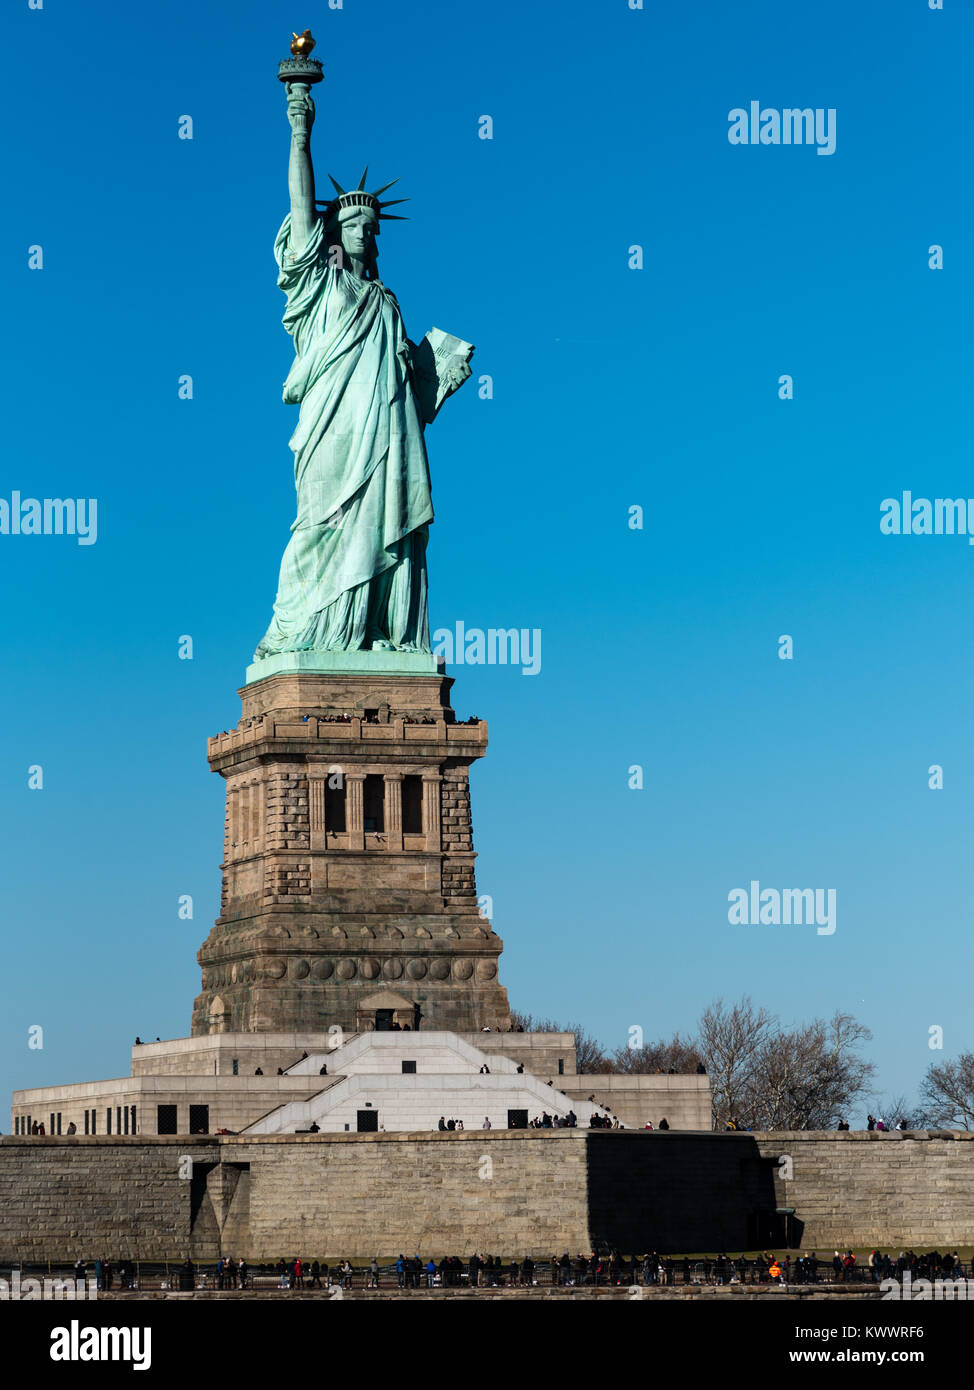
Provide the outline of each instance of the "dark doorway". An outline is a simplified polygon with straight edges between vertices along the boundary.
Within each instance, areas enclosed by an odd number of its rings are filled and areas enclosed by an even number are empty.
[[[423,830],[423,784],[421,776],[405,775],[402,782],[402,826],[404,834],[421,834]]]
[[[510,1129],[526,1129],[528,1126],[528,1111],[525,1109],[508,1109],[508,1123],[507,1127]]]
[[[375,1031],[392,1031],[392,1026],[394,1018],[394,1010],[390,1009],[377,1009],[375,1015]]]
[[[798,1249],[801,1245],[804,1223],[797,1218],[793,1208],[778,1208],[774,1210],[767,1209],[752,1212],[750,1219],[750,1244],[752,1248],[775,1247],[790,1249]]]
[[[370,774],[365,777],[363,785],[363,822],[365,832],[384,832],[384,778],[377,774]]]
[[[209,1133],[209,1105],[197,1104],[191,1104],[189,1108],[189,1126],[191,1134]]]
[[[344,778],[340,779],[341,784],[337,786],[332,786],[333,776],[330,776],[326,782],[325,791],[325,825],[328,832],[346,833],[346,790]]]
[[[366,1109],[357,1111],[357,1132],[378,1132],[378,1112],[372,1109]]]
[[[157,1108],[157,1134],[162,1135],[174,1135],[178,1133],[177,1120],[177,1105],[159,1104]]]

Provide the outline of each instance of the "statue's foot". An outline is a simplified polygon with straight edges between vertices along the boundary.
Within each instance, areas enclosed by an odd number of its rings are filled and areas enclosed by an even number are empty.
[[[390,641],[383,639],[377,639],[372,642],[372,650],[377,651],[389,651],[396,650]]]

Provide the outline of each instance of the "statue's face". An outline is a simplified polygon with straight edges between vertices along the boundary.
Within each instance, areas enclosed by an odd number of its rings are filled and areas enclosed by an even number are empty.
[[[369,209],[355,209],[349,211],[346,216],[340,218],[339,227],[342,247],[347,255],[368,260],[374,252],[377,223],[375,216]]]

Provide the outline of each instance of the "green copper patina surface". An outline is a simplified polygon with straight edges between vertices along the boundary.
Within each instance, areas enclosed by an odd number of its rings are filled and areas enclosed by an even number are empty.
[[[284,402],[299,405],[299,421],[292,437],[298,511],[283,558],[273,616],[247,673],[248,684],[280,669],[284,654],[303,654],[297,669],[401,669],[394,655],[412,655],[425,670],[438,669],[430,653],[425,545],[433,512],[424,430],[441,404],[471,373],[465,359],[455,356],[440,363],[433,398],[417,376],[416,347],[408,340],[397,301],[377,276],[377,239],[386,204],[365,188],[366,173],[355,190],[344,190],[332,179],[337,194],[326,203],[317,203],[309,140],[315,112],[308,83],[287,82],[288,114],[292,132],[289,174],[290,208],[274,243],[280,284],[288,297],[283,321],[294,342],[296,356],[284,386]],[[369,655],[343,668],[335,656],[341,652]],[[330,657],[315,667],[313,653]]]

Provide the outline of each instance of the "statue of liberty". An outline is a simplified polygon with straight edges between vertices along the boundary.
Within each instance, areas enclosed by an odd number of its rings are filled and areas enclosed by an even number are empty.
[[[439,338],[462,349],[437,352],[433,374],[420,375],[421,351],[408,340],[397,301],[377,276],[377,238],[387,205],[378,199],[392,184],[367,192],[367,168],[355,190],[345,190],[332,178],[336,194],[326,202],[316,202],[310,143],[315,108],[306,79],[287,83],[287,111],[292,133],[289,168],[290,208],[274,243],[280,284],[288,297],[283,321],[294,342],[296,356],[284,386],[284,402],[299,405],[299,419],[290,443],[294,456],[298,511],[283,558],[272,620],[255,653],[255,660],[286,652],[396,651],[430,653],[425,551],[433,511],[424,430],[443,401],[469,377],[469,346],[440,333]],[[423,342],[427,362],[432,360],[428,339]]]

